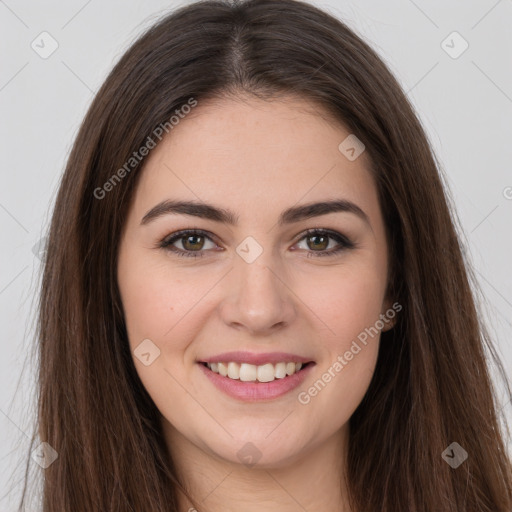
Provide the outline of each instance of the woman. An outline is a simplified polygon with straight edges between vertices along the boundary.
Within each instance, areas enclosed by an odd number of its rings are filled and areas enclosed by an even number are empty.
[[[479,319],[464,259],[437,166],[424,132],[403,91],[378,56],[344,24],[312,6],[292,0],[251,0],[244,2],[208,1],[187,5],[153,25],[121,58],[94,99],[76,140],[58,194],[49,235],[40,306],[39,438],[57,455],[44,468],[43,511],[154,511],[283,510],[509,512],[512,508],[512,473],[484,350],[499,361]]]

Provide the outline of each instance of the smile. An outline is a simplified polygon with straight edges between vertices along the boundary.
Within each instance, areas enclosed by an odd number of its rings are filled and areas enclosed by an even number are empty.
[[[221,362],[217,363],[203,363],[213,372],[225,377],[235,380],[239,380],[245,382],[271,382],[277,379],[282,379],[288,376],[292,375],[301,370],[303,364],[299,362],[280,362],[276,364],[269,363],[261,365],[255,365],[246,363],[228,362]]]
[[[291,362],[266,363],[261,365],[255,365],[247,363],[231,362],[200,362],[198,366],[211,383],[219,390],[233,398],[244,401],[266,401],[275,399],[289,393],[302,384],[309,373],[316,364],[312,361],[307,363]]]

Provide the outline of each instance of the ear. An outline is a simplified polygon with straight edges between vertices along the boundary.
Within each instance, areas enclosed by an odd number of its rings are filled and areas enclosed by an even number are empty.
[[[390,330],[396,325],[398,313],[402,308],[397,302],[393,302],[392,298],[386,298],[383,303],[383,307],[381,313],[382,316],[380,317],[384,323],[384,326],[381,332],[385,332]]]

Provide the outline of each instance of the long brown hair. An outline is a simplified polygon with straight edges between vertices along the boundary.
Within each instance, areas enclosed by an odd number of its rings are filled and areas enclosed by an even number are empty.
[[[482,322],[471,282],[475,281],[456,232],[457,221],[442,181],[442,172],[411,104],[390,72],[374,51],[345,24],[309,4],[293,0],[219,1],[194,2],[164,17],[144,33],[119,60],[96,95],[78,133],[61,182],[50,227],[42,278],[38,322],[38,404],[37,435],[58,453],[58,459],[43,470],[42,507],[43,512],[139,511],[178,511],[178,490],[182,481],[164,444],[159,412],[138,377],[129,348],[116,277],[118,240],[144,161],[132,167],[98,199],[98,192],[146,142],[149,135],[186,103],[243,92],[265,99],[294,93],[313,101],[351,130],[366,145],[387,229],[391,249],[390,295],[404,307],[394,328],[382,334],[376,370],[366,395],[351,418],[347,474],[354,512],[510,512],[512,508],[512,471],[498,405],[488,363],[493,360],[510,389],[504,371]],[[467,460],[454,470],[441,455],[455,441],[469,454]],[[27,482],[19,509],[24,505]]]

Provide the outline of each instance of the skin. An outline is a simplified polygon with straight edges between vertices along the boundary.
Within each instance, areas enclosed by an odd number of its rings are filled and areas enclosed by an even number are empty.
[[[390,308],[392,301],[387,299],[388,246],[376,186],[368,170],[367,152],[350,162],[337,148],[350,132],[309,101],[288,95],[272,101],[240,96],[200,102],[147,157],[125,225],[119,249],[118,280],[132,353],[145,338],[160,349],[160,355],[147,367],[135,355],[133,359],[139,377],[161,413],[167,446],[192,495],[208,512],[227,511],[315,511],[336,510],[349,511],[344,480],[344,463],[349,441],[349,418],[362,400],[375,369],[380,335],[375,336],[308,404],[299,403],[297,394],[311,387],[361,333]],[[303,385],[280,398],[259,403],[243,402],[223,394],[205,377],[197,361],[230,350],[244,350],[257,353],[283,351],[306,356],[317,363]],[[237,227],[182,214],[167,214],[141,226],[145,213],[164,199],[204,201],[233,211],[240,217]],[[280,227],[276,224],[280,213],[291,206],[340,198],[356,203],[368,216],[369,224],[351,212],[335,212]],[[179,250],[203,251],[203,258],[182,257],[157,246],[161,240],[181,229],[202,229],[216,236],[191,241],[181,238],[172,245]],[[332,256],[315,256],[339,246],[333,238],[317,249],[315,235],[302,235],[307,228],[331,229],[346,236],[357,245]],[[237,246],[250,235],[263,247],[263,253],[250,265],[236,253]],[[251,468],[240,461],[237,452],[249,441],[258,449],[261,459]],[[182,496],[181,510],[188,511],[191,503]]]

